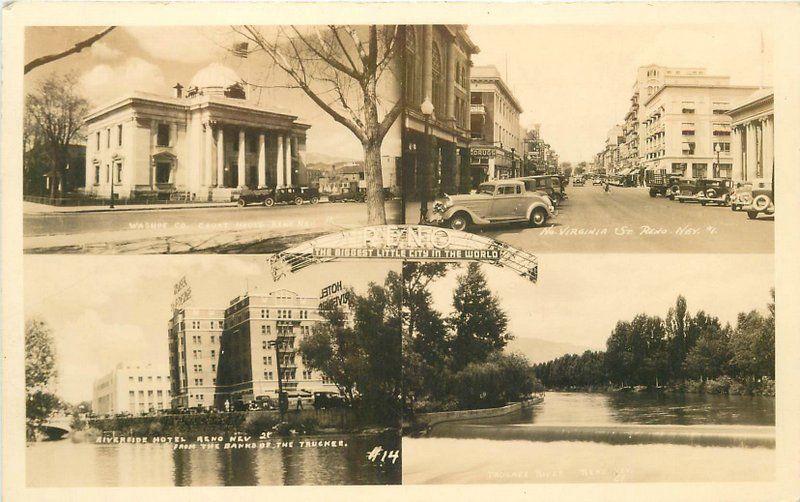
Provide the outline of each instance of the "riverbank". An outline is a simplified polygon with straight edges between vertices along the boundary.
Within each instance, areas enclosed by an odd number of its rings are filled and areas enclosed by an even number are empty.
[[[775,384],[774,380],[766,378],[761,381],[744,382],[725,376],[715,379],[693,380],[656,387],[652,386],[644,386],[622,387],[614,385],[586,385],[551,387],[546,391],[555,392],[596,392],[605,393],[628,392],[658,392],[668,394],[726,395],[735,396],[746,396],[775,397]]]
[[[478,420],[505,416],[522,411],[542,402],[544,399],[544,394],[534,396],[524,401],[511,403],[501,407],[464,410],[459,410],[419,413],[415,415],[408,421],[404,421],[403,430],[403,434],[416,435],[424,435],[434,426],[440,424],[450,422],[457,422],[469,420]]]

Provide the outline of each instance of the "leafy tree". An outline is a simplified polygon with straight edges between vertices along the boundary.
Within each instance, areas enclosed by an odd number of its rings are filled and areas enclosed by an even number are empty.
[[[716,325],[707,326],[700,331],[697,340],[688,353],[685,362],[686,373],[690,378],[708,379],[730,374],[731,355],[730,340],[731,330],[730,326],[718,329]]]
[[[683,379],[682,371],[684,362],[688,349],[687,331],[691,318],[688,312],[685,298],[681,294],[676,301],[675,307],[669,309],[666,321],[669,375],[670,379]]]
[[[507,316],[500,307],[500,300],[489,288],[477,262],[470,262],[465,274],[458,278],[457,286],[453,294],[453,303],[454,311],[450,318],[450,325],[453,331],[453,338],[451,346],[452,367],[456,372],[470,363],[484,361],[492,352],[502,350],[513,336],[506,331],[508,321]]]
[[[60,181],[64,177],[66,167],[69,161],[69,144],[82,139],[81,132],[83,121],[88,109],[88,102],[76,92],[77,78],[75,72],[64,75],[51,74],[39,83],[34,92],[27,94],[25,105],[25,122],[28,135],[35,134],[36,138],[27,137],[26,141],[35,143],[40,142],[51,164],[50,198],[58,198]]]
[[[774,379],[775,340],[774,321],[754,310],[748,313],[740,313],[737,320],[737,324],[731,338],[732,362],[738,374],[743,377],[752,380],[760,380],[764,375]]]
[[[26,394],[26,416],[29,432],[33,426],[43,423],[61,404],[59,398],[50,390],[57,377],[56,356],[51,330],[45,321],[34,318],[26,320],[25,333],[25,372]]]

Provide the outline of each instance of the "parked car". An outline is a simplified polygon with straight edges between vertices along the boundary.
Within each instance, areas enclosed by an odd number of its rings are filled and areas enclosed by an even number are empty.
[[[703,180],[702,191],[698,191],[698,199],[702,206],[709,204],[728,205],[730,201],[733,184],[732,180],[723,178],[715,179]]]
[[[747,214],[750,219],[756,219],[760,213],[771,215],[775,213],[773,184],[765,179],[755,180],[750,186],[752,191],[748,193],[742,189],[740,203],[742,203],[742,208]]]
[[[604,184],[604,180],[600,177],[594,177],[592,181],[592,186],[602,185]]]
[[[313,392],[313,407],[316,409],[337,408],[346,407],[346,400],[340,395],[334,392]]]
[[[645,181],[649,189],[649,196],[654,197],[660,195],[672,199],[679,190],[679,182],[681,177],[681,173],[667,173],[666,169],[658,169],[654,170],[645,170]]]
[[[582,178],[577,177],[573,179],[572,184],[574,186],[584,186],[585,184],[585,180]]]
[[[555,182],[552,176],[548,175],[538,175],[536,176],[530,176],[519,178],[515,178],[525,183],[525,189],[529,192],[539,192],[548,196],[552,202],[554,206],[558,206],[563,198],[563,194],[561,192],[560,185]]]
[[[456,230],[464,230],[471,225],[486,225],[496,223],[528,222],[531,226],[538,227],[544,226],[548,219],[556,215],[556,209],[550,198],[538,191],[530,191],[526,189],[526,183],[520,179],[513,180],[494,180],[481,184],[475,193],[460,195],[449,195],[434,204],[432,222],[444,225]]]
[[[730,205],[732,211],[737,211],[741,210],[752,203],[752,197],[753,183],[748,181],[744,182],[737,182],[732,191]]]
[[[319,202],[319,191],[317,188],[307,187],[290,187],[286,188],[280,188],[275,191],[275,195],[271,203],[268,197],[264,204],[270,206],[276,203],[291,203],[297,205],[301,205],[305,201],[315,204]]]
[[[679,182],[677,194],[676,192],[672,198],[682,203],[689,201],[697,201],[697,196],[698,190],[702,190],[702,187],[697,184],[702,180],[688,179],[684,179]]]
[[[239,194],[238,205],[243,208],[249,204],[254,204],[273,205],[275,198],[275,188],[261,188],[257,189],[243,188]],[[266,203],[269,199],[270,203]]]
[[[329,202],[346,202],[350,201],[359,202],[364,202],[365,198],[365,193],[357,189],[347,188],[342,188],[341,192],[334,194],[329,195],[328,198]]]

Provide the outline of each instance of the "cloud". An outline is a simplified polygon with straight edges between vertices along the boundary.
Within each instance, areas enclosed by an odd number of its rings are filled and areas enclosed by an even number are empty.
[[[172,61],[183,63],[201,63],[218,59],[226,53],[233,40],[238,37],[229,27],[160,27],[128,26],[123,29],[134,38],[141,49],[154,59]]]
[[[140,58],[133,57],[127,59],[120,65],[113,67],[106,63],[95,66],[81,76],[80,84],[89,100],[96,104],[112,98],[117,97],[126,92],[139,91],[163,94],[168,87],[165,77],[161,69],[157,66]]]
[[[101,41],[99,41],[92,45],[91,50],[92,56],[100,60],[109,61],[113,61],[117,60],[121,58],[123,53],[119,50],[115,48],[109,46]]]

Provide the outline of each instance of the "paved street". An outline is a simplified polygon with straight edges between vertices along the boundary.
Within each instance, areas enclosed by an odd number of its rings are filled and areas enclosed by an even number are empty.
[[[316,205],[305,204],[301,206],[287,205],[268,208],[262,206],[143,210],[137,211],[37,214],[24,214],[24,247],[27,252],[163,253],[170,252],[260,252],[279,250],[294,243],[323,234],[366,225],[366,206],[362,203],[321,203]],[[387,218],[397,218],[399,201],[387,201]]]
[[[559,208],[559,214],[543,228],[531,228],[523,224],[490,226],[472,231],[498,239],[519,248],[537,253],[559,252],[590,253],[598,252],[613,253],[772,253],[774,249],[774,218],[761,215],[757,221],[749,220],[745,213],[731,211],[730,207],[702,206],[696,203],[681,203],[662,198],[651,198],[646,189],[612,187],[608,194],[599,186],[574,187],[570,185],[567,189],[568,200]],[[407,222],[418,222],[418,204],[408,205]]]

